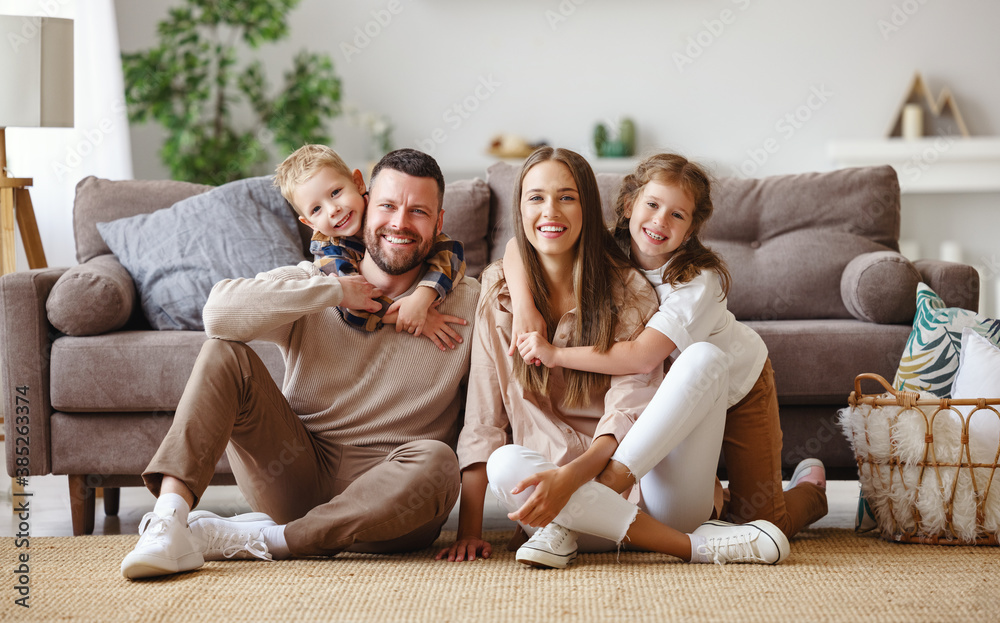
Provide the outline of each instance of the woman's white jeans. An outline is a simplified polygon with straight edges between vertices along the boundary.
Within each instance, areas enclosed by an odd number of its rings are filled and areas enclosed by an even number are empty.
[[[591,481],[577,490],[554,521],[562,526],[599,539],[580,539],[579,546],[582,551],[608,551],[621,542],[640,508],[658,521],[683,532],[690,532],[711,517],[714,501],[715,479],[725,424],[728,392],[728,364],[725,354],[717,347],[708,343],[696,343],[684,351],[674,362],[652,400],[622,441],[612,458],[629,469],[640,484],[641,498],[638,508],[604,485]],[[494,451],[486,465],[491,491],[511,513],[516,510],[531,496],[533,486],[514,496],[509,492],[517,483],[535,473],[558,467],[535,451],[516,445],[508,445]],[[529,535],[535,529],[521,524]]]

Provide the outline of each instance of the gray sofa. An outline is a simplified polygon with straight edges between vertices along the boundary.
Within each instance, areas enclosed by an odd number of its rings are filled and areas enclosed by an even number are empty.
[[[897,253],[900,218],[899,189],[895,172],[889,166],[757,179],[719,178],[714,189],[715,214],[705,234],[706,242],[725,257],[735,278],[729,300],[731,310],[764,338],[775,370],[784,436],[784,468],[789,468],[807,455],[824,459],[831,478],[856,478],[856,462],[834,419],[836,410],[844,406],[857,374],[870,371],[891,379],[910,331],[918,280],[926,282],[951,305],[975,310],[978,302],[978,275],[970,266],[934,261],[909,262]],[[141,485],[140,475],[165,433],[205,336],[200,330],[153,330],[143,314],[132,278],[100,236],[95,224],[164,209],[183,199],[207,191],[208,187],[169,181],[110,181],[87,177],[77,187],[73,217],[79,265],[14,273],[0,277],[0,335],[8,474],[68,474],[74,534],[92,532],[96,487],[104,487],[106,512],[117,513],[118,487]],[[447,185],[445,231],[465,244],[470,275],[476,275],[488,261],[499,258],[511,231],[508,214],[517,167],[500,162],[486,171],[486,180],[460,180]],[[271,344],[254,344],[279,384],[284,371],[279,352]],[[608,214],[619,175],[600,174],[599,181]],[[225,457],[216,468],[215,484],[234,483]],[[31,404],[27,426],[11,417],[26,398]],[[302,243],[302,258],[306,259],[309,232],[299,227],[294,233]],[[20,445],[28,447],[27,461],[12,450]]]

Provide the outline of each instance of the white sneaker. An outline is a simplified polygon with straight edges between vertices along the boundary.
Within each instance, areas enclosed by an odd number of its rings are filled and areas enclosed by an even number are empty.
[[[576,533],[555,523],[551,523],[536,531],[534,535],[516,551],[516,560],[526,565],[539,568],[565,568],[577,558],[577,537]]]
[[[170,516],[165,518],[153,512],[146,513],[139,525],[140,538],[134,549],[123,560],[121,566],[122,576],[131,579],[160,576],[198,569],[205,563],[200,546],[185,523],[176,517],[176,511],[172,510]]]
[[[806,476],[815,475],[814,468],[819,470],[818,478],[824,483],[820,486],[824,489],[826,488],[825,471],[825,467],[821,460],[814,458],[808,458],[801,461],[796,467],[788,484],[784,489],[785,492],[797,486]]]
[[[782,531],[772,523],[764,520],[756,520],[742,525],[734,524],[718,520],[709,520],[691,534],[705,538],[705,542],[696,548],[699,553],[717,564],[742,563],[777,564],[786,558],[790,551],[788,540]]]
[[[196,540],[202,544],[202,549],[205,560],[214,561],[232,559],[245,559],[256,558],[264,560],[273,560],[262,537],[263,529],[277,524],[265,513],[251,513],[225,518],[211,512],[202,510],[190,512],[188,523]]]

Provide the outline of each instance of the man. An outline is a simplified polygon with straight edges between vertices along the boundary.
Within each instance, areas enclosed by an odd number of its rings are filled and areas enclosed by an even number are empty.
[[[360,276],[337,278],[323,275],[309,262],[264,273],[253,279],[226,280],[215,285],[203,312],[208,339],[196,363],[168,433],[143,476],[158,502],[140,523],[141,539],[122,562],[122,574],[133,579],[196,569],[206,560],[255,557],[265,559],[334,554],[342,551],[395,552],[427,547],[435,540],[459,494],[459,471],[453,448],[469,365],[470,326],[455,326],[459,341],[453,351],[440,351],[430,340],[387,329],[367,334],[348,325],[339,307],[374,310],[381,293],[395,299],[415,289],[425,268],[424,262],[442,225],[444,181],[434,158],[414,150],[399,150],[386,155],[373,170],[364,234],[367,253],[360,266]],[[243,495],[257,512],[226,519],[205,511],[190,512],[205,489],[225,449]],[[441,320],[460,325],[474,317],[479,287],[474,279],[464,278],[440,305]],[[273,341],[282,349],[286,367],[283,392],[275,385],[263,363],[244,343],[254,339]]]

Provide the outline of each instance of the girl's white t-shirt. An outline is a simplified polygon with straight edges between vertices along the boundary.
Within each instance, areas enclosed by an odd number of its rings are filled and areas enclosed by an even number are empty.
[[[718,274],[707,269],[689,282],[675,286],[662,282],[663,267],[642,272],[654,287],[661,306],[646,325],[660,332],[672,341],[677,347],[669,357],[672,363],[686,348],[697,342],[710,342],[725,353],[729,362],[730,380],[728,407],[735,405],[747,394],[759,378],[768,354],[766,346],[757,333],[737,320],[727,307]]]

